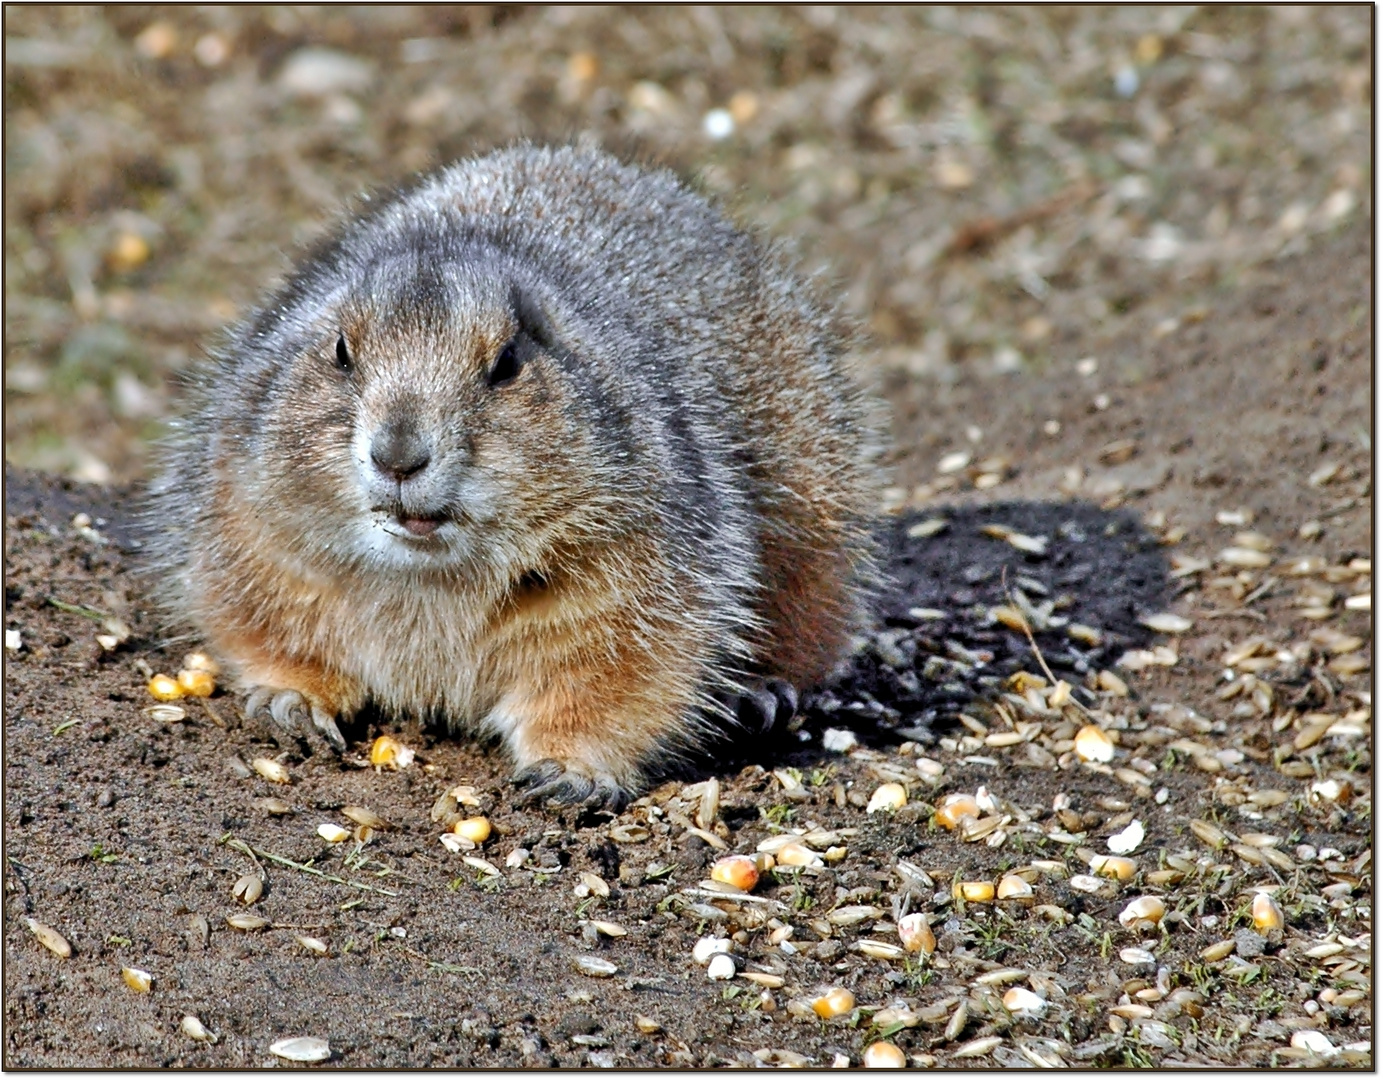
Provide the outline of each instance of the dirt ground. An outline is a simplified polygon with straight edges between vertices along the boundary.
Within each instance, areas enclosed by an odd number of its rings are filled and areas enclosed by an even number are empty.
[[[892,1043],[912,1066],[1372,1066],[1372,392],[1371,9],[497,9],[19,8],[6,8],[4,1055],[7,1067],[274,1067],[277,1039],[324,1038],[330,1067],[680,1067],[860,1064],[871,1043]],[[728,742],[694,775],[671,780],[618,815],[516,807],[501,756],[405,722],[359,717],[345,760],[281,750],[220,694],[172,721],[148,713],[147,672],[177,669],[147,610],[132,511],[176,371],[283,266],[283,254],[360,188],[517,136],[560,137],[580,131],[669,160],[835,280],[873,337],[874,374],[894,411],[893,487],[882,526],[895,582],[862,649],[769,745]],[[705,883],[714,860],[791,834],[821,854],[813,866],[768,868],[747,897]],[[1090,860],[1135,821],[1143,828],[1128,881],[1091,879]],[[486,815],[494,833],[477,851],[451,852],[438,838],[456,812]],[[955,899],[952,886],[1015,875],[1032,893],[996,903]],[[692,951],[704,936],[729,938],[738,975],[714,981]],[[376,771],[365,756],[383,732],[418,752],[410,768]],[[933,813],[953,792],[979,795],[978,821],[944,830]],[[908,912],[927,915],[936,949],[895,955]],[[366,808],[389,825],[333,845],[317,826],[355,828],[348,807]],[[1074,738],[1087,723],[1109,732],[1113,759],[1084,761]],[[1119,915],[1145,895],[1163,902],[1161,923],[1125,929]],[[836,986],[854,995],[839,1017],[820,1019],[808,1004]],[[904,806],[868,811],[883,783],[903,785]],[[261,756],[287,765],[286,786],[249,768]],[[264,894],[246,907],[232,893],[248,873]],[[66,958],[42,945],[44,926],[70,943]],[[436,806],[459,784],[479,805]],[[153,977],[146,994],[121,979],[128,967]],[[1267,893],[1284,925],[1258,923]],[[216,1038],[190,1037],[190,1014]]]

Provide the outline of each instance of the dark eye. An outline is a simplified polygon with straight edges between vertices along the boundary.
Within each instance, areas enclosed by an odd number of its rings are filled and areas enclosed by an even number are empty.
[[[340,334],[335,347],[335,359],[337,368],[342,372],[348,374],[354,370],[355,363],[343,334]]]
[[[518,376],[522,362],[520,340],[516,337],[510,339],[499,352],[488,374],[488,381],[490,386],[500,386],[510,383]]]

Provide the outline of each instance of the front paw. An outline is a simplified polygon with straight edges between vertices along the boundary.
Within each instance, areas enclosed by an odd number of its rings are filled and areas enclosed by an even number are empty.
[[[519,802],[525,804],[553,802],[566,805],[579,804],[592,809],[608,809],[618,813],[629,802],[629,793],[608,773],[599,772],[589,773],[582,766],[567,763],[551,758],[544,758],[520,770],[512,777],[512,781],[521,791]]]
[[[310,702],[297,690],[268,687],[258,687],[249,694],[244,705],[244,713],[247,719],[264,719],[273,740],[283,747],[295,747],[304,741],[314,752],[323,740],[334,753],[341,754],[347,750],[347,744],[332,714]]]

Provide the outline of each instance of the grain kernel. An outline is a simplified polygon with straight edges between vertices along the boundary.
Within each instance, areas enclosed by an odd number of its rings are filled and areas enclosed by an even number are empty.
[[[71,944],[58,932],[32,918],[26,917],[25,921],[28,928],[42,945],[58,956],[65,959],[71,956],[72,952]]]
[[[217,1036],[210,1032],[195,1015],[189,1014],[182,1017],[180,1024],[180,1029],[187,1037],[196,1041],[213,1043],[217,1042]]]
[[[905,805],[907,800],[906,791],[902,785],[897,783],[885,783],[875,790],[868,803],[866,809],[866,814],[872,814],[882,810],[893,811]]]
[[[712,880],[733,886],[745,892],[751,892],[759,880],[759,871],[753,859],[743,855],[731,855],[717,860],[710,869],[710,876]]]
[[[290,777],[288,769],[280,763],[271,759],[258,757],[251,760],[251,767],[262,777],[271,782],[283,784],[289,783]]]
[[[1001,900],[1019,900],[1031,898],[1034,894],[1031,884],[1015,874],[1006,874],[1000,880],[997,887],[997,897]]]
[[[122,978],[128,987],[135,992],[143,994],[151,991],[152,977],[149,972],[133,967],[125,967],[120,970]]]
[[[864,1049],[862,1056],[862,1063],[864,1068],[893,1068],[898,1069],[905,1068],[907,1063],[903,1051],[891,1043],[884,1041],[876,1041]]]
[[[1251,913],[1255,929],[1262,933],[1282,929],[1285,923],[1285,919],[1281,908],[1273,897],[1264,892],[1260,892],[1255,895],[1251,905]]]
[[[977,903],[984,903],[993,901],[996,893],[995,887],[991,882],[974,881],[972,882],[957,882],[953,885],[952,894],[954,898]]]
[[[492,833],[492,826],[488,819],[482,816],[476,816],[462,819],[454,824],[451,831],[455,835],[467,840],[476,845],[483,845]]]
[[[935,819],[938,825],[953,830],[957,828],[965,818],[978,819],[981,814],[981,809],[977,801],[973,796],[962,793],[953,793],[945,797],[935,813]]]
[[[1166,907],[1163,901],[1157,897],[1143,896],[1132,901],[1120,914],[1119,921],[1124,927],[1132,929],[1145,925],[1159,926],[1166,913]]]
[[[1122,882],[1131,880],[1136,872],[1136,864],[1132,859],[1116,856],[1106,856],[1097,854],[1090,861],[1090,867],[1092,874],[1118,880]]]
[[[350,838],[350,832],[340,826],[333,823],[323,823],[318,826],[316,831],[319,836],[328,843],[333,844],[342,842]]]
[[[264,929],[270,925],[270,920],[259,916],[247,913],[237,913],[226,918],[227,924],[235,929],[247,932],[251,932]]]
[[[247,906],[252,905],[263,895],[263,881],[257,873],[247,873],[235,882],[232,892],[233,897]]]
[[[215,678],[207,671],[183,669],[179,671],[177,678],[177,684],[184,696],[201,698],[210,697],[216,688]]]
[[[203,652],[194,652],[186,655],[183,660],[182,665],[183,670],[208,672],[213,678],[220,674],[220,665],[210,656]]]
[[[369,757],[371,764],[379,768],[403,769],[412,764],[416,752],[391,736],[381,735],[372,744]]]
[[[848,989],[838,987],[829,990],[811,1002],[812,1009],[818,1016],[824,1019],[829,1019],[849,1013],[855,1006],[856,1002],[854,994]]]
[[[358,806],[344,806],[341,811],[344,816],[358,825],[375,830],[382,830],[389,827],[387,822],[378,815],[367,808]]]
[[[1013,987],[1004,994],[1002,1000],[1005,1008],[1011,1013],[1017,1017],[1025,1019],[1039,1019],[1048,1005],[1044,999],[1032,991],[1022,987]]]
[[[163,674],[155,674],[149,681],[147,685],[148,692],[157,700],[164,702],[176,701],[184,697],[184,691],[177,680]]]
[[[1109,735],[1096,725],[1086,725],[1076,733],[1073,748],[1077,756],[1084,761],[1107,763],[1114,759],[1114,744]]]
[[[900,939],[905,949],[910,952],[919,952],[929,955],[935,951],[937,941],[924,913],[915,912],[904,916],[898,922],[898,931]]]

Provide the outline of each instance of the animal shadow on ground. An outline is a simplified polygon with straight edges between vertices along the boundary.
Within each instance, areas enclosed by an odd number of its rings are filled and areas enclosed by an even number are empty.
[[[826,686],[803,693],[797,715],[765,732],[729,725],[699,754],[674,769],[675,778],[696,779],[732,773],[748,765],[813,767],[823,761],[823,734],[829,729],[849,731],[865,746],[887,745],[907,739],[927,743],[955,728],[962,711],[982,711],[1010,688],[1005,683],[1016,671],[1046,672],[1071,684],[1077,700],[1094,702],[1084,685],[1087,674],[1112,666],[1126,650],[1147,646],[1152,635],[1139,619],[1165,608],[1173,592],[1165,550],[1133,514],[1080,502],[1009,501],[984,505],[942,506],[889,519],[880,529],[879,546],[885,581],[873,600],[874,623]],[[56,533],[67,528],[75,514],[87,513],[106,540],[136,565],[141,546],[138,489],[83,485],[5,465],[5,512],[13,518],[37,522]],[[387,719],[368,707],[347,726],[354,739]],[[1020,628],[1026,621],[1043,662]]]
[[[765,735],[732,729],[690,772],[700,775],[751,765],[808,767],[822,761],[822,734],[828,729],[848,730],[864,745],[885,745],[907,739],[927,743],[957,726],[959,715],[1000,699],[1009,677],[1019,670],[1066,680],[1083,704],[1095,700],[1084,685],[1088,674],[1113,666],[1126,650],[1147,647],[1153,634],[1139,620],[1166,607],[1172,592],[1168,560],[1160,543],[1133,514],[1082,502],[1009,501],[984,505],[940,506],[889,520],[879,533],[886,584],[874,601],[875,624],[826,686],[805,695],[797,717]]]

